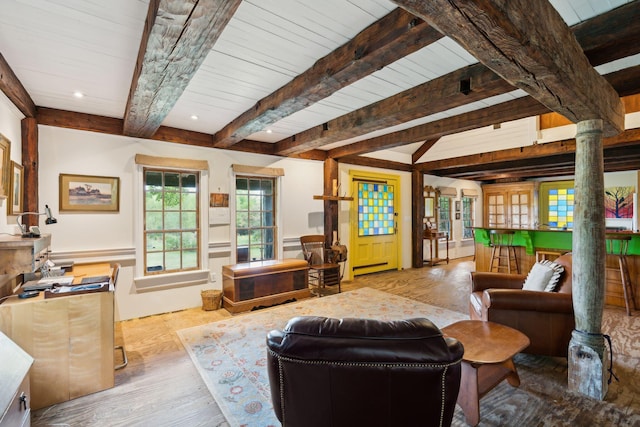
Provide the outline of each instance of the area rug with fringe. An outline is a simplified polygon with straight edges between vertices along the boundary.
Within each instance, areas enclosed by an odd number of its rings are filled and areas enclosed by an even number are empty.
[[[391,320],[424,317],[430,320],[439,328],[469,317],[460,313],[368,288],[364,288],[320,298],[314,298],[240,315],[227,319],[178,331],[178,335],[209,390],[231,426],[280,426],[272,408],[266,363],[266,334],[273,329],[282,329],[288,320],[297,316],[322,316],[338,318],[352,317]]]

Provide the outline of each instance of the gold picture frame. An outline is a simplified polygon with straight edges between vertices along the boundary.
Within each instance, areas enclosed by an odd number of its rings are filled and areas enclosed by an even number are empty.
[[[9,193],[10,187],[10,178],[11,174],[10,167],[11,158],[10,157],[10,153],[11,143],[4,135],[0,134],[0,196],[4,196],[6,197]]]
[[[8,196],[8,201],[7,206],[9,215],[15,215],[23,213],[24,185],[24,170],[23,166],[11,160],[10,190]]]
[[[66,174],[59,174],[59,210],[70,212],[119,212],[119,178],[99,176]]]

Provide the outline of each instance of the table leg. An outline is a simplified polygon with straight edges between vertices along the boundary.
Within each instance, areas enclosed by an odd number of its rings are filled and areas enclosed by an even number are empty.
[[[458,396],[457,402],[460,406],[465,416],[467,424],[474,426],[478,425],[480,416],[479,413],[479,397],[478,372],[477,368],[464,361],[460,364],[462,368],[460,390]]]
[[[509,384],[514,387],[519,387],[520,383],[520,379],[515,366],[512,359],[510,359],[504,362],[503,361],[503,366],[509,370],[510,371],[507,375],[506,378]]]

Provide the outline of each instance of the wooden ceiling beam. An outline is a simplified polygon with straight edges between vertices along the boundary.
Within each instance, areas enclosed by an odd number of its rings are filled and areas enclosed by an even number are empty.
[[[169,113],[204,60],[240,4],[242,0],[202,0],[198,1],[172,0],[150,0],[149,7],[124,117],[124,133],[129,136],[142,137],[151,137],[160,127],[162,122]]]
[[[419,161],[420,158],[431,148],[432,148],[435,143],[441,138],[432,138],[432,139],[425,141],[412,155],[412,164],[414,164]]]
[[[380,168],[385,169],[409,172],[413,171],[412,170],[412,165],[404,163],[368,157],[362,156],[353,156],[340,159],[340,163],[344,163],[349,164],[360,166]]]
[[[567,154],[571,155],[575,153],[576,139],[569,139],[560,141],[489,152],[421,163],[414,166],[416,170],[420,170],[424,173],[442,176],[449,176],[450,171],[468,168],[467,170],[485,171],[497,169],[497,165],[525,161],[535,165],[535,159],[548,159],[549,157]],[[623,147],[631,147],[640,145],[640,129],[630,129],[612,137],[603,138],[604,150]],[[538,169],[543,170],[545,165],[544,160]]]
[[[406,0],[391,0],[396,4],[423,19],[456,41],[479,60],[516,87],[521,88],[550,109],[561,114],[576,123],[583,120],[603,119],[605,136],[612,136],[624,130],[624,108],[616,92],[589,63],[574,35],[559,14],[548,1],[512,0],[507,1],[483,0],[436,0],[428,1]]]
[[[573,32],[590,62],[594,66],[599,65],[636,54],[640,45],[640,6],[640,2],[634,1],[582,22],[571,27]]]
[[[237,143],[255,132],[263,130],[270,125],[329,96],[338,90],[442,38],[442,34],[411,14],[401,8],[397,8],[365,29],[348,42],[319,60],[310,68],[279,89],[262,99],[214,135],[214,147],[225,148]]]
[[[33,118],[36,114],[36,107],[32,99],[3,56],[0,52],[0,89],[7,97],[20,111],[26,118]]]
[[[513,90],[512,86],[482,64],[475,64],[458,70],[354,111],[346,114],[321,125],[313,127],[291,137],[278,141],[276,151],[282,155],[290,155],[328,144],[407,122],[416,119]],[[459,89],[462,80],[474,82],[475,86],[472,92],[465,94]]]
[[[358,155],[409,144],[426,140],[438,139],[444,136],[508,121],[529,117],[548,112],[548,109],[532,98],[527,96],[480,109],[402,130],[356,142],[352,144],[328,150],[329,157],[339,159],[349,156]]]
[[[548,113],[549,109],[529,96],[477,110],[376,137],[359,141],[355,143],[329,150],[327,155],[332,158],[339,159],[344,156],[358,155],[436,138],[482,127],[538,115]],[[634,66],[605,75],[605,77],[621,96],[625,96],[640,93],[640,66]]]

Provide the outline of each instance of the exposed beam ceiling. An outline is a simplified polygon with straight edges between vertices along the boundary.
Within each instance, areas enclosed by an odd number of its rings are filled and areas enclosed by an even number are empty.
[[[417,165],[417,169],[425,173],[456,178],[489,181],[504,178],[515,178],[569,175],[573,174],[573,161],[575,153],[575,139],[484,153],[436,161],[426,162]],[[605,153],[605,169],[609,171],[638,169],[638,165],[640,161],[640,129],[632,129],[623,132],[613,137],[606,137],[603,141]]]
[[[440,137],[495,124],[543,114],[550,110],[529,96],[477,110],[387,134],[364,140],[348,145],[329,150],[328,156],[337,159],[344,157],[369,153],[393,147]],[[640,65],[606,75],[605,77],[622,97],[640,92]]]
[[[219,148],[226,148],[275,122],[327,97],[336,91],[442,38],[442,34],[419,19],[400,8],[398,8],[366,28],[350,41],[319,60],[309,69],[296,77],[292,81],[261,100],[214,135],[214,147]]]
[[[513,86],[504,81],[482,63],[464,69],[458,70],[392,97],[348,114],[279,142],[276,152],[281,155],[285,155],[302,152],[309,147],[319,147],[339,140],[362,135],[372,131],[427,115],[431,111],[442,111],[513,90]],[[640,36],[637,24],[630,29],[611,24],[627,17],[640,15],[640,5],[632,3],[608,13],[608,19],[599,18],[582,23],[575,28],[580,31],[578,41],[586,43],[585,54],[595,66],[618,59],[620,55],[616,48],[602,52],[602,45],[597,42],[597,34],[607,33],[608,37],[602,39],[602,44],[608,45],[611,38],[617,39],[621,49],[630,55],[640,52],[640,43],[634,43]],[[329,157],[337,158],[370,152],[421,141],[479,127],[543,113],[534,113],[524,110],[522,115],[510,110],[503,109],[507,115],[501,120],[495,116],[493,122],[475,125],[471,123],[458,128],[452,128],[448,133],[424,133],[419,130],[434,129],[433,125],[428,124],[404,131],[398,131],[381,136],[354,143],[352,145],[330,150]],[[462,79],[469,80],[473,92],[464,97],[460,92],[460,83]],[[485,85],[489,82],[498,84],[503,90],[487,91]],[[445,98],[443,92],[448,89],[449,98]],[[412,105],[416,107],[411,115],[409,109]],[[411,99],[413,104],[407,104],[404,99]]]
[[[301,152],[346,139],[400,124],[432,114],[513,90],[512,86],[483,65],[477,64],[453,72],[373,104],[371,104],[318,126],[313,127],[299,134],[278,142],[276,151],[283,156]],[[477,83],[475,90],[465,95],[459,89],[460,80],[470,80]]]
[[[234,20],[241,3],[257,16],[271,8],[257,1],[187,0],[151,0],[146,11],[147,16],[125,113],[108,117],[72,111],[72,104],[64,109],[37,107],[17,77],[0,54],[0,88],[26,117],[36,117],[39,123],[186,144],[262,154],[320,160],[331,158],[344,162],[401,170],[424,168],[418,162],[443,136],[556,110],[573,121],[596,114],[607,122],[609,132],[620,130],[620,96],[640,93],[640,66],[623,65],[621,70],[602,77],[592,67],[640,53],[640,0],[631,2],[569,27],[548,2],[470,0],[425,2],[409,0],[394,1],[400,8],[385,3],[377,21],[369,19],[358,34],[356,30],[324,52],[306,71],[281,68],[291,79],[252,99],[252,107],[217,126],[214,132],[196,132],[160,125],[203,63],[210,80],[225,74],[210,71],[217,65],[203,60],[212,52],[234,52],[215,44],[224,28],[231,28],[236,36],[254,23],[244,10],[241,21]],[[460,64],[407,85],[387,98],[360,104],[364,108],[350,108],[346,93],[361,83],[374,94],[378,86],[370,83],[371,77],[383,81],[394,73],[378,77],[380,69],[408,72],[401,64],[403,58],[427,50],[441,53],[453,45],[440,31],[456,40],[482,63],[456,69]],[[332,106],[337,113],[319,125],[283,133],[293,136],[279,140],[255,133],[272,124],[279,126],[286,117],[306,110],[315,105]],[[492,179],[526,176],[530,169],[512,160],[510,165],[496,166],[469,165],[459,176]],[[422,142],[407,164],[361,155]],[[567,171],[566,158],[549,156],[543,164],[527,159],[537,173],[546,167],[551,175]],[[495,103],[487,98],[513,99],[515,87],[521,87],[533,95]],[[277,35],[308,26],[292,19],[290,28],[280,30]],[[249,34],[234,46],[242,49],[252,44]],[[301,10],[314,12],[321,6],[304,4]],[[570,5],[575,8],[579,4],[553,0],[554,6]],[[417,60],[411,63],[417,70],[430,65]],[[619,163],[608,157],[609,164],[627,168],[628,162]],[[202,84],[202,80],[185,92],[194,94]],[[451,177],[447,168],[429,171]],[[424,123],[407,129],[407,122],[414,120]],[[464,108],[475,101],[489,106]],[[264,29],[275,29],[276,22],[264,24]],[[467,112],[450,116],[452,108]],[[323,38],[326,25],[315,33]],[[349,138],[358,142],[339,146]],[[54,0],[51,7],[66,7]],[[373,131],[378,136],[361,139]],[[468,54],[463,64],[473,63]],[[528,17],[537,14],[538,18],[529,22]],[[333,93],[341,93],[336,103]],[[460,83],[470,86],[465,91]]]
[[[124,118],[124,134],[132,136],[149,138],[159,129],[162,122],[171,110],[202,63],[240,4],[242,0],[201,0],[192,2],[181,0],[151,0],[132,81]]]

